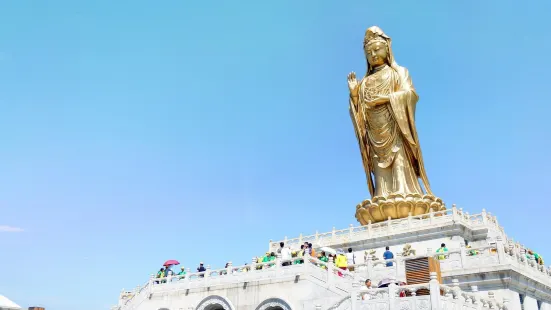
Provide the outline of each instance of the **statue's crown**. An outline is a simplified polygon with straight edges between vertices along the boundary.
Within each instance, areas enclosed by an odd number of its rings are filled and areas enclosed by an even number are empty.
[[[364,41],[364,45],[365,45],[378,42],[380,43],[387,44],[386,37],[386,36],[382,30],[378,27],[377,26],[373,26],[373,27],[368,28],[365,34]]]

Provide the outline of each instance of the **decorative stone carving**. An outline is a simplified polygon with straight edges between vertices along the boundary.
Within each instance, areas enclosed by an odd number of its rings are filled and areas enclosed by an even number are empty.
[[[284,310],[292,310],[288,303],[283,300],[276,298],[271,298],[264,301],[257,306],[256,310],[270,310],[280,308]]]
[[[418,305],[418,309],[423,310],[427,310],[429,309],[429,305],[427,301],[423,300],[421,300],[420,302],[419,300],[417,307]]]
[[[416,250],[412,248],[410,244],[406,244],[403,249],[402,256],[405,257],[412,255],[410,256],[415,256],[416,254]]]
[[[445,206],[441,199],[431,195],[407,194],[392,194],[386,197],[377,196],[372,199],[368,199],[357,205],[356,210],[356,218],[363,226],[370,222],[374,223],[388,220],[389,216],[391,219],[406,218],[410,215],[415,216],[429,213],[431,208],[435,212],[446,210]]]
[[[197,307],[196,310],[209,310],[220,307],[224,309],[225,310],[234,310],[226,299],[220,296],[209,296],[201,301]]]
[[[369,256],[372,261],[375,261],[379,259],[376,255],[376,250],[369,250],[364,252],[364,257],[367,262]]]
[[[409,302],[405,302],[405,301],[400,303],[399,308],[401,310],[409,310],[411,309],[410,304]]]

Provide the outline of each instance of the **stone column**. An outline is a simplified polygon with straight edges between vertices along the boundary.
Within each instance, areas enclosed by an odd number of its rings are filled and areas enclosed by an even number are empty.
[[[524,303],[524,310],[538,310],[538,307],[536,299],[533,298],[533,297],[526,295],[525,294]]]

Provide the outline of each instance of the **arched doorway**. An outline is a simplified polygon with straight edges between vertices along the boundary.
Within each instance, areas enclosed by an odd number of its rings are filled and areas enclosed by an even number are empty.
[[[288,303],[283,300],[279,298],[270,298],[260,303],[256,310],[292,310],[292,309]]]
[[[226,298],[219,296],[209,296],[201,301],[198,305],[196,309],[197,310],[234,310],[232,305],[231,304]]]

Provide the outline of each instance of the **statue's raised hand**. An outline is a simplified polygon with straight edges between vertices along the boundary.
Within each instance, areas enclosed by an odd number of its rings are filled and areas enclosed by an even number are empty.
[[[352,96],[357,96],[358,94],[358,82],[356,78],[356,76],[354,72],[350,72],[352,73],[349,73],[347,78],[348,84],[349,89]]]

